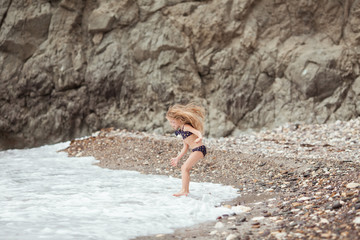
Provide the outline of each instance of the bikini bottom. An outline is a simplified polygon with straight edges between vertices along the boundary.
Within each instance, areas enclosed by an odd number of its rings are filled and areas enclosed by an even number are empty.
[[[193,149],[192,148],[192,152],[198,151],[202,152],[204,157],[205,157],[206,153],[207,153],[206,148],[203,144],[202,146],[197,147]]]

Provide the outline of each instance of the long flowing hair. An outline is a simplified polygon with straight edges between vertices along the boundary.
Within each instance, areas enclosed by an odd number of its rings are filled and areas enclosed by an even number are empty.
[[[170,107],[167,112],[166,117],[173,118],[181,121],[185,124],[189,124],[194,128],[203,133],[204,129],[204,127],[205,109],[203,107],[195,105],[194,103],[190,103],[186,105],[184,105],[176,104]]]

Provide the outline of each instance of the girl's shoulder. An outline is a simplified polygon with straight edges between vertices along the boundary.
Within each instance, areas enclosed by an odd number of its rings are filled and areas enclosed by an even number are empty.
[[[188,123],[184,124],[183,128],[181,129],[184,131],[192,130],[195,128],[190,124],[186,124]]]

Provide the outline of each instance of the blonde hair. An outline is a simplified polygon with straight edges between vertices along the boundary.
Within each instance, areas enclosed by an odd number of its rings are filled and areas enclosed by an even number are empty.
[[[185,124],[189,124],[194,128],[198,130],[202,133],[203,133],[204,129],[203,124],[204,126],[205,111],[203,107],[195,105],[194,103],[190,103],[186,105],[184,105],[176,104],[170,107],[166,115],[167,118],[171,118],[176,119],[181,121]]]

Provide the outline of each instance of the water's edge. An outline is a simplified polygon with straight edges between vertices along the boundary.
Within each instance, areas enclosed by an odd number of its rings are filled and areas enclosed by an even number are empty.
[[[147,235],[173,233],[177,229],[191,226],[211,220],[223,214],[231,214],[231,210],[223,207],[214,207],[237,196],[237,190],[231,187],[218,184],[192,182],[191,186],[193,190],[189,197],[176,198],[171,195],[181,183],[180,179],[159,175],[144,175],[135,171],[103,169],[95,165],[98,161],[92,157],[70,158],[63,152],[56,152],[69,143],[54,144],[38,148],[21,150],[9,150],[0,152],[0,165],[3,170],[0,174],[0,190],[4,193],[0,200],[4,210],[0,213],[0,221],[3,230],[0,238],[13,239],[25,238],[38,239],[42,238],[53,239],[90,239],[95,236],[104,239],[128,239]]]

